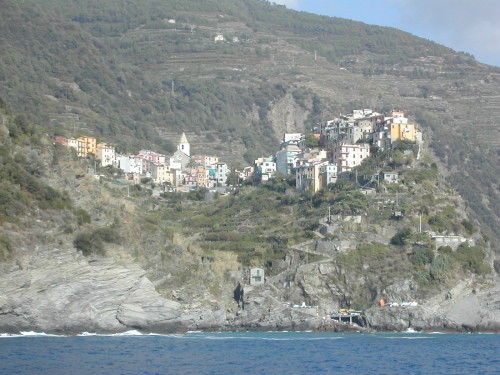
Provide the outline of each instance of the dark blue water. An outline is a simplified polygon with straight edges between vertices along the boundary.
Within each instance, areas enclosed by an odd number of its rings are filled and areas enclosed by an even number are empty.
[[[0,374],[221,374],[399,374],[500,374],[500,335],[455,335],[410,333],[388,334],[290,333],[216,333],[210,334],[194,333],[176,336],[106,336],[58,337],[41,336],[0,338]]]

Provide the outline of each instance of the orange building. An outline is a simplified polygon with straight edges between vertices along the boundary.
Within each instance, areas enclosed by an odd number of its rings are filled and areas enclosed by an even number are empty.
[[[196,182],[197,186],[200,186],[207,187],[208,181],[208,175],[207,170],[203,167],[197,167],[196,172]]]
[[[391,140],[402,140],[417,141],[417,130],[415,124],[397,123],[391,123],[390,126],[390,132]]]
[[[93,137],[84,137],[86,136],[77,138],[78,144],[77,153],[79,157],[86,157],[90,154],[96,155],[97,151],[97,139]]]

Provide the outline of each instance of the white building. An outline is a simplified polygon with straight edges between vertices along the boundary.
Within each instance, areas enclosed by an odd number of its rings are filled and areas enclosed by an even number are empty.
[[[126,173],[130,173],[141,174],[143,173],[142,166],[143,168],[143,162],[140,157],[125,155],[116,155],[116,166],[121,169]]]
[[[338,173],[349,171],[353,168],[361,164],[364,159],[370,156],[370,148],[369,144],[343,144],[337,146],[333,148],[332,155],[332,162],[338,166]]]
[[[275,176],[276,172],[276,164],[274,161],[270,160],[266,160],[260,165],[258,170],[261,177],[262,181],[266,181]]]
[[[218,186],[225,186],[227,181],[228,176],[230,172],[230,171],[227,164],[225,163],[217,163],[215,166],[215,180]]]
[[[75,149],[76,150],[78,150],[79,143],[77,139],[69,138],[67,141],[68,148],[69,147],[71,147]]]
[[[284,142],[297,144],[305,137],[303,134],[299,133],[285,133],[283,139]]]
[[[338,166],[335,164],[326,164],[321,166],[322,188],[324,188],[330,184],[336,183],[337,182],[338,172]]]

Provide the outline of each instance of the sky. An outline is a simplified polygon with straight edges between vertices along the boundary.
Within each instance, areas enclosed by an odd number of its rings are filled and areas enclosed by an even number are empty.
[[[317,14],[351,19],[369,24],[393,27],[436,42],[458,51],[462,51],[473,55],[479,62],[500,67],[500,0],[271,0],[271,3],[282,4],[288,8]]]

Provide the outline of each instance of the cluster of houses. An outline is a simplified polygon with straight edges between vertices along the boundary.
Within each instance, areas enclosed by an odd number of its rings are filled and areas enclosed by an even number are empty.
[[[301,191],[308,191],[317,192],[331,183],[335,183],[338,178],[350,174],[353,168],[360,165],[370,154],[371,147],[376,147],[382,150],[391,149],[396,141],[422,142],[422,134],[415,124],[409,123],[408,119],[403,111],[392,111],[387,114],[376,113],[370,109],[354,110],[352,114],[342,115],[335,119],[324,122],[317,127],[314,134],[318,141],[319,148],[308,149],[305,145],[305,136],[299,133],[285,134],[280,150],[273,156],[260,158],[255,161],[256,174],[263,181],[273,178],[277,172],[287,175],[295,174],[296,188]],[[392,182],[398,181],[396,173],[388,173],[382,176]]]
[[[422,142],[422,135],[415,124],[409,123],[403,111],[392,111],[386,115],[367,109],[363,109],[322,123],[314,131],[319,147],[313,149],[306,147],[306,138],[304,134],[296,133],[285,134],[279,151],[273,156],[257,158],[252,166],[245,167],[242,171],[234,171],[240,180],[245,180],[253,176],[257,179],[264,182],[276,176],[277,171],[285,176],[294,175],[297,190],[317,192],[329,184],[336,182],[338,178],[348,174],[365,159],[370,156],[370,148],[375,146],[382,150],[391,148],[395,141],[402,140]],[[205,155],[191,156],[191,146],[183,132],[175,153],[169,156],[149,150],[141,150],[137,155],[123,155],[116,153],[114,147],[105,143],[98,143],[95,137],[66,138],[56,137],[56,142],[75,149],[79,157],[95,156],[103,166],[111,165],[120,169],[133,181],[147,176],[156,183],[170,186],[174,189],[182,191],[200,187],[213,188],[219,186],[226,186],[231,170],[226,163],[219,161],[219,157]],[[386,178],[393,182],[397,180],[395,173],[388,173]]]
[[[230,172],[229,166],[225,163],[219,161],[218,156],[191,156],[190,145],[184,133],[182,133],[176,152],[169,156],[150,150],[141,150],[137,155],[124,155],[116,153],[115,148],[107,143],[98,143],[96,138],[92,137],[67,138],[58,136],[55,141],[65,146],[75,148],[78,157],[85,158],[93,154],[103,167],[113,166],[122,170],[128,179],[136,181],[145,177],[151,178],[155,183],[167,185],[180,190],[202,187],[211,188],[219,186],[225,186]]]

